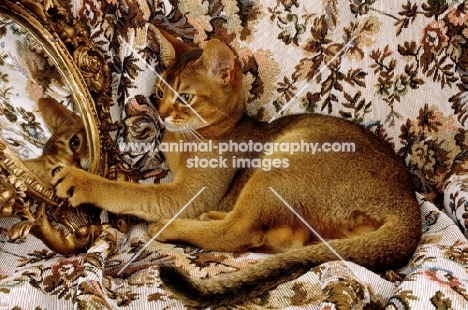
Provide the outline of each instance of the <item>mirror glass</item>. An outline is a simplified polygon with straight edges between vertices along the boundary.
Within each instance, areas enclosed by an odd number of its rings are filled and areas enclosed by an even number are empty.
[[[54,171],[58,166],[71,165],[87,170],[92,173],[99,173],[102,169],[100,135],[98,114],[86,82],[74,61],[74,53],[70,52],[55,31],[64,34],[59,26],[39,21],[29,13],[20,2],[0,1],[0,216],[10,241],[24,240],[29,233],[40,239],[52,250],[64,254],[75,253],[83,249],[99,236],[102,230],[100,211],[87,208],[69,208],[67,202],[56,198],[53,187],[50,183]],[[46,15],[36,10],[34,14],[39,14],[42,21]],[[25,0],[24,3],[39,8],[33,3]]]
[[[96,120],[89,119],[92,109],[84,94],[85,90],[73,79],[72,68],[68,67],[56,46],[59,42],[46,32],[36,33],[30,26],[22,24],[22,19],[5,11],[0,11],[0,136],[14,154],[44,183],[50,181],[53,169],[58,163],[76,166],[94,172],[97,166],[97,155],[99,151],[99,141],[93,133],[97,131]],[[95,130],[88,130],[91,126]],[[87,118],[79,116],[84,114]],[[89,148],[90,142],[93,148]]]

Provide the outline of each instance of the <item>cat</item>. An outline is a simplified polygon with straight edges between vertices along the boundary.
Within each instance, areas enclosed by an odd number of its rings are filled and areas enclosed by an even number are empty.
[[[189,306],[203,307],[235,304],[260,295],[284,282],[297,278],[315,266],[338,258],[334,251],[342,258],[375,271],[380,271],[403,266],[411,257],[419,241],[421,232],[421,212],[416,199],[411,176],[405,164],[384,141],[362,127],[344,119],[316,114],[308,114],[284,116],[270,123],[259,122],[246,115],[245,96],[242,85],[242,71],[231,49],[219,40],[212,39],[201,49],[193,48],[161,31],[158,35],[161,59],[166,69],[156,86],[158,112],[165,129],[161,143],[168,165],[174,176],[173,183],[149,185],[111,181],[72,167],[63,167],[53,180],[58,197],[68,198],[71,205],[92,204],[109,211],[134,215],[151,222],[147,232],[161,242],[179,242],[210,250],[233,252],[254,251],[279,253],[242,270],[203,280],[191,278],[172,266],[160,266],[160,276],[165,286]],[[345,143],[353,147],[341,152],[326,152],[332,146],[337,148]],[[305,147],[309,142],[322,147],[314,153]],[[190,201],[189,205],[172,221],[168,220]],[[305,151],[291,152],[293,146],[302,145]],[[195,145],[204,146],[194,151]],[[319,236],[328,243],[319,242]],[[263,152],[255,152],[263,146]]]
[[[89,165],[89,155],[86,131],[84,123],[80,115],[68,109],[53,98],[40,98],[38,101],[38,108],[41,113],[44,122],[51,132],[51,136],[45,144],[42,150],[42,154],[36,158],[25,160],[23,162],[34,174],[47,184],[51,183],[57,165],[64,165],[78,167],[82,169],[88,169]]]

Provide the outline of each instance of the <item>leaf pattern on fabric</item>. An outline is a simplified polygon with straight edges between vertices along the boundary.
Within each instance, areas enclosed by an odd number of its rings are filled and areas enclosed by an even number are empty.
[[[291,307],[314,309],[345,309],[351,305],[364,309],[468,309],[466,280],[468,269],[468,242],[462,232],[468,235],[468,95],[468,11],[468,6],[463,2],[436,0],[375,1],[345,0],[308,1],[292,0],[183,0],[177,1],[77,0],[67,9],[88,25],[86,31],[104,53],[109,67],[113,98],[111,133],[117,143],[156,143],[162,136],[151,98],[158,73],[162,71],[157,40],[147,25],[151,23],[184,41],[202,45],[211,38],[217,38],[230,45],[242,67],[249,114],[262,121],[268,121],[280,111],[284,114],[312,112],[336,115],[362,125],[389,143],[407,163],[417,182],[422,211],[423,235],[418,248],[407,266],[380,275],[350,263],[332,262],[313,268],[308,273],[234,309],[280,309]],[[217,253],[194,248],[154,242],[149,245],[145,224],[134,224],[128,236],[108,229],[85,254],[64,257],[52,252],[32,237],[21,243],[8,243],[5,232],[15,223],[2,218],[0,224],[0,308],[108,309],[129,308],[185,309],[184,305],[164,288],[159,278],[159,265],[168,264],[175,265],[195,277],[210,277],[244,268],[265,258],[266,254],[242,253]],[[34,116],[33,109],[13,105],[11,99],[22,91],[33,99],[49,90],[56,73],[52,68],[40,68],[48,58],[33,45],[20,47],[35,50],[38,58],[21,67],[33,78],[24,91],[13,88],[12,75],[5,70],[13,59],[5,52],[13,43],[3,41],[11,26],[0,23],[0,120],[4,123],[19,122],[35,141],[40,141],[42,127]],[[163,157],[158,152],[137,148],[125,150],[123,159],[130,177],[141,182],[158,182],[168,174]]]

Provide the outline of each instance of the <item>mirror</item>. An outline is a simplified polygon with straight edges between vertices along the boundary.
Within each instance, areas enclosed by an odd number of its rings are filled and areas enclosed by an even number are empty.
[[[106,141],[98,126],[107,126],[105,114],[107,110],[101,101],[99,113],[96,108],[95,97],[106,102],[106,66],[92,67],[93,62],[105,63],[103,55],[91,48],[85,40],[77,40],[78,33],[74,30],[80,26],[69,27],[66,23],[66,12],[56,7],[44,7],[39,3],[24,0],[19,2],[1,1],[0,6],[0,217],[15,217],[20,219],[7,231],[11,241],[24,239],[30,233],[42,240],[49,248],[63,255],[80,251],[96,239],[102,230],[99,210],[68,208],[65,202],[54,197],[54,191],[49,182],[52,176],[53,163],[59,161],[86,169],[90,172],[103,175],[109,172],[102,159],[109,154],[101,152],[101,141]],[[47,10],[64,13],[63,19],[57,18],[56,24],[48,18]],[[80,68],[75,65],[84,62]]]

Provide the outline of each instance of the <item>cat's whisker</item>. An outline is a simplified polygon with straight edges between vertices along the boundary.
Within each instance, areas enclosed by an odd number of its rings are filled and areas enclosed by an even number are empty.
[[[181,129],[180,132],[182,135],[184,141],[192,142],[196,142],[198,141],[197,137],[194,137],[194,135],[189,125],[185,124],[184,124],[180,127],[182,127],[182,131]]]
[[[206,142],[206,139],[194,129],[189,125],[185,125],[188,127],[186,127],[195,139],[199,142]]]
[[[233,117],[225,113],[224,113],[221,111],[217,109],[214,109],[214,111],[223,115],[229,118],[234,119]]]
[[[195,135],[193,128],[189,126],[191,125],[185,124],[181,127],[183,127],[183,132],[190,142],[200,142],[200,140],[196,134]]]
[[[184,130],[184,136],[188,142],[197,142],[196,136],[195,138],[191,131],[187,129],[188,130]]]
[[[187,132],[189,139],[190,142],[201,142],[199,138],[195,135],[194,135],[192,131],[187,131]]]
[[[185,131],[181,131],[183,138],[185,141],[191,141],[191,136],[184,130]]]

